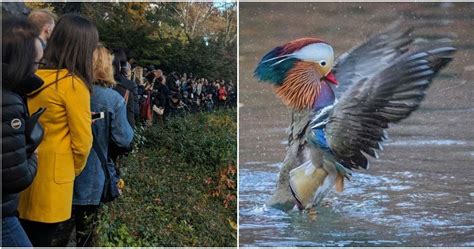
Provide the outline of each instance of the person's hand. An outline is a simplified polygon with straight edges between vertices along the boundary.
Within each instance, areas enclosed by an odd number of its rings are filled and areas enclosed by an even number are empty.
[[[96,123],[94,122],[96,121],[92,119],[91,125],[92,124]],[[91,116],[97,113],[95,112],[91,112]]]

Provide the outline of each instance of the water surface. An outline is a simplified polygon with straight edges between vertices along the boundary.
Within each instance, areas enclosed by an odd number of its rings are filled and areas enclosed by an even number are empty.
[[[240,186],[240,246],[474,246],[474,32],[474,4],[465,3],[240,3]],[[371,168],[366,171],[357,171],[343,193],[330,193],[316,215],[297,212],[284,212],[265,205],[275,187],[280,165],[286,153],[286,129],[290,121],[290,110],[281,104],[272,91],[271,86],[256,82],[252,75],[254,69],[260,58],[271,48],[300,37],[317,37],[329,41],[338,55],[364,40],[367,36],[382,29],[398,18],[404,19],[406,23],[417,27],[418,33],[426,37],[439,38],[441,33],[453,39],[459,49],[454,60],[432,85],[420,109],[405,120],[389,129],[390,138],[378,160],[371,160]]]

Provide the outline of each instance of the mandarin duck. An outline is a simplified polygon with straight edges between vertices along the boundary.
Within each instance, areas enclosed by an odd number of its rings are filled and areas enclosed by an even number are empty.
[[[254,76],[260,81],[273,84],[276,95],[280,97],[284,104],[292,108],[292,122],[289,128],[288,148],[279,177],[276,190],[268,204],[275,206],[295,203],[299,209],[306,209],[316,206],[334,186],[337,191],[343,191],[345,179],[350,180],[352,171],[369,167],[369,157],[378,158],[377,150],[382,150],[382,142],[388,138],[386,130],[391,123],[396,123],[406,118],[419,107],[429,86],[439,71],[451,61],[456,50],[448,39],[430,41],[412,36],[412,28],[402,29],[397,22],[384,31],[371,37],[365,42],[334,59],[334,50],[328,42],[314,38],[305,38],[294,40],[273,49],[263,56],[254,72]]]

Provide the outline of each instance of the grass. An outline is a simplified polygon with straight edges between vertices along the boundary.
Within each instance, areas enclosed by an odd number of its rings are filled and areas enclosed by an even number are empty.
[[[101,246],[236,246],[236,218],[237,212],[236,187],[236,159],[237,153],[236,110],[226,110],[221,112],[192,114],[174,118],[164,125],[156,125],[146,129],[140,128],[136,134],[136,147],[130,155],[122,160],[120,166],[121,176],[125,182],[124,193],[117,200],[102,206],[97,227],[94,236],[94,245]]]

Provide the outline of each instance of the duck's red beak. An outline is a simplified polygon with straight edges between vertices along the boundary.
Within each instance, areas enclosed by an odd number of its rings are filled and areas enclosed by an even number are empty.
[[[329,74],[324,77],[326,80],[335,85],[338,85],[338,81],[336,80],[335,75],[331,72],[333,71],[329,72]]]

